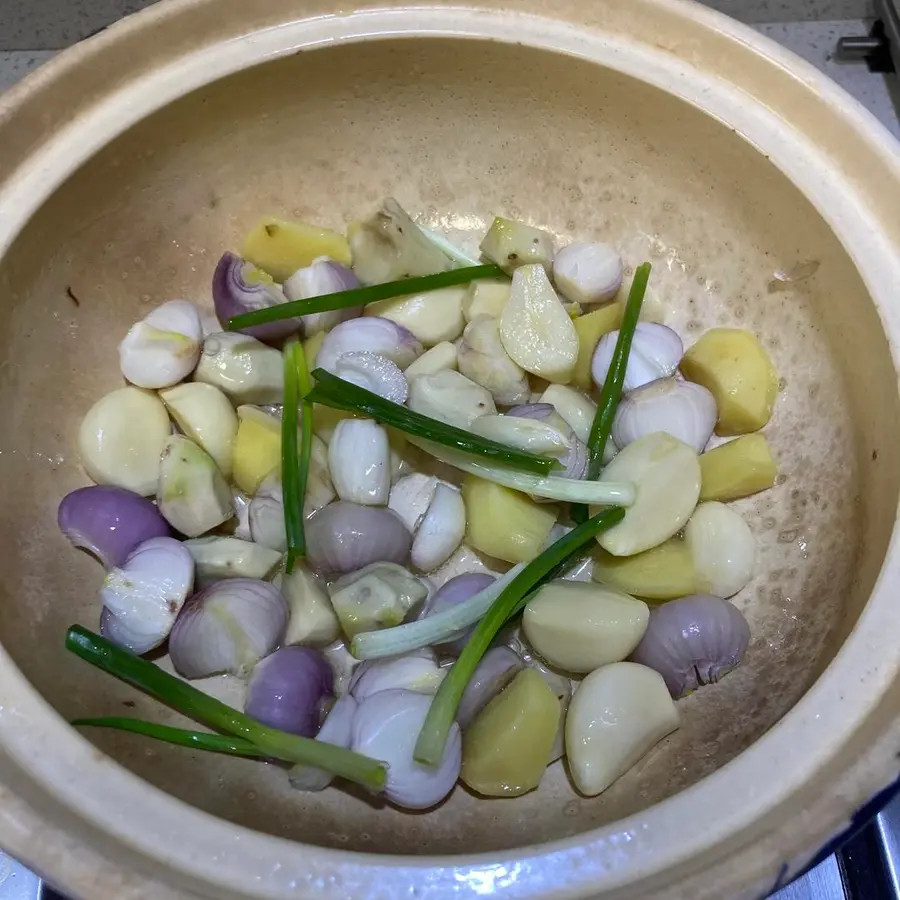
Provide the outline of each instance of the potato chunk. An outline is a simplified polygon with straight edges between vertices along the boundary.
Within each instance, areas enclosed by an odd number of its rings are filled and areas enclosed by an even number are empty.
[[[750,434],[720,446],[701,455],[699,459],[701,472],[701,501],[714,500],[726,502],[745,497],[772,487],[776,481],[777,469],[766,439],[762,434]]]

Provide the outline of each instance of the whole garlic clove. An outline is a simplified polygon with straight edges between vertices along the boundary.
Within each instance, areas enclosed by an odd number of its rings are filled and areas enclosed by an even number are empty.
[[[538,265],[526,265],[516,270],[513,276],[511,293],[499,319],[499,331],[502,344],[511,358],[527,372],[554,383],[565,383],[571,380],[578,355],[579,345],[577,333],[569,315],[553,288],[543,267]]]
[[[439,482],[436,477],[417,473],[413,473],[399,479],[391,490],[388,505],[401,519],[411,533],[415,533],[424,518],[433,499]]]
[[[336,362],[334,374],[351,383],[362,387],[388,400],[401,405],[405,403],[408,395],[408,384],[403,372],[396,364],[386,357],[379,354],[362,351],[343,353]]]
[[[328,449],[328,463],[332,482],[339,497],[343,500],[363,505],[378,506],[388,504],[391,484],[390,448],[387,432],[383,427],[368,419],[346,419],[339,422]]]
[[[558,414],[572,429],[576,437],[584,444],[589,443],[590,433],[598,406],[587,396],[580,391],[566,385],[550,384],[540,397],[539,402],[552,405]]]
[[[571,447],[571,442],[562,431],[547,422],[517,416],[513,411],[508,414],[483,416],[473,422],[471,430],[475,434],[535,454],[561,455],[568,452]]]
[[[755,541],[751,529],[738,512],[719,502],[706,502],[698,505],[685,528],[685,542],[692,556],[697,579],[696,590],[710,593],[719,597],[728,598],[739,592],[752,578],[755,560]]]
[[[453,788],[459,775],[461,764],[461,739],[458,725],[454,722],[451,727],[441,762],[436,768],[417,763],[413,758],[414,748],[432,700],[430,696],[403,690],[385,690],[372,695],[359,705],[353,723],[352,750],[388,763],[388,771],[385,795],[390,802],[405,809],[427,809],[439,803]]]
[[[220,332],[208,336],[204,342],[202,352],[193,377],[195,381],[210,384],[222,390],[235,405],[252,404],[277,404],[283,402],[283,361],[281,352],[248,335],[229,332]]]
[[[700,490],[700,468],[697,455],[692,448],[668,434],[657,432],[639,439],[620,451],[604,470],[599,481],[632,481],[636,489],[635,503],[627,509],[623,521],[596,537],[601,546],[615,556],[630,556],[657,546],[678,532],[687,522],[696,506]]]
[[[428,572],[442,565],[460,545],[464,536],[466,527],[466,510],[461,494],[457,489],[443,483],[439,483],[426,513],[415,535],[411,551],[411,559],[413,566],[423,572]]]
[[[448,342],[441,342],[432,347],[410,365],[405,371],[405,376],[408,382],[415,377],[422,375],[431,375],[441,371],[457,369],[458,354],[455,344]]]
[[[164,405],[155,394],[133,387],[125,387],[107,394],[93,405],[81,423],[78,435],[78,449],[81,462],[90,478],[99,484],[115,485],[145,497],[156,492],[159,470],[159,460],[171,431],[169,418]]]
[[[469,429],[474,420],[483,415],[496,414],[496,408],[491,392],[457,371],[442,371],[432,375],[419,376],[411,381],[408,407],[414,411],[447,424]]]
[[[232,471],[234,444],[238,427],[238,420],[233,407],[227,396],[219,389],[203,382],[189,382],[160,392],[160,396],[178,426],[185,435],[196,443],[211,456],[226,479],[230,478]]]
[[[481,316],[471,321],[467,326],[457,346],[457,365],[461,373],[490,391],[496,403],[507,406],[526,402],[530,393],[530,386],[524,370],[512,360],[504,347],[500,337],[498,319],[486,316]]]
[[[701,453],[709,441],[716,423],[717,414],[715,398],[707,389],[700,385],[670,377],[651,382],[631,392],[623,398],[616,411],[611,434],[616,447],[623,448],[638,439],[654,432],[666,432]]]
[[[410,331],[427,348],[441,343],[454,341],[462,334],[465,323],[461,306],[466,293],[466,287],[449,287],[441,289],[374,302],[366,306],[364,316],[380,316],[397,323]]]
[[[174,300],[160,306],[131,328],[119,346],[120,365],[122,373],[127,380],[139,387],[155,389],[171,386],[186,378],[195,368],[199,358],[203,332],[200,316],[195,306],[186,300]]]
[[[171,435],[166,442],[160,458],[157,503],[161,513],[176,530],[189,537],[196,537],[218,526],[233,516],[234,512],[231,490],[212,458],[189,439],[178,435]]]
[[[553,273],[555,283],[567,300],[587,306],[610,300],[618,293],[623,281],[623,265],[621,257],[610,245],[603,243],[573,243],[559,252],[554,260]]]
[[[630,662],[619,662],[594,670],[581,682],[570,704],[566,721],[565,740],[569,768],[577,790],[587,796],[597,796],[635,764],[655,745],[680,725],[679,714],[661,675],[652,669]]]
[[[671,376],[675,373],[684,351],[682,341],[676,332],[664,325],[639,321],[635,330],[628,360],[623,388],[626,392],[633,391],[653,381]],[[607,376],[619,335],[619,329],[602,335],[594,353],[591,364],[591,374],[596,385],[602,388]]]

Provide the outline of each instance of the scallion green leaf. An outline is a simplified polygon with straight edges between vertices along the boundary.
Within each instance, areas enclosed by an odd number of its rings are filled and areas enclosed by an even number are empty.
[[[113,717],[79,718],[70,723],[76,727],[97,727],[125,731],[152,738],[164,742],[193,749],[245,757],[264,758],[264,754],[253,744],[242,738],[225,735],[193,731],[159,724],[130,717]]]
[[[118,647],[99,635],[77,625],[70,627],[66,639],[66,648],[87,662],[146,693],[171,708],[211,728],[243,739],[255,746],[263,756],[317,767],[361,785],[374,792],[382,791],[386,777],[386,769],[383,763],[331,744],[286,733],[267,727],[161,669],[152,663]]]
[[[551,458],[539,456],[475,435],[465,430],[422,415],[318,368],[311,373],[317,382],[309,396],[309,400],[335,409],[363,414],[382,424],[391,426],[402,432],[445,445],[461,452],[490,459],[497,464],[545,475],[558,466],[558,462]]]
[[[475,265],[429,275],[352,289],[312,298],[283,303],[261,308],[230,319],[226,328],[232,331],[289,318],[340,309],[367,305],[372,302],[464,284],[480,279],[504,277],[503,271],[494,265]]]
[[[523,607],[528,597],[540,583],[558,573],[561,565],[597,534],[619,523],[626,514],[622,508],[612,507],[598,514],[565,535],[525,566],[503,591],[480,621],[468,643],[442,683],[430,707],[416,744],[414,758],[425,765],[437,766],[441,761],[449,732],[465,689],[482,657],[503,625]]]

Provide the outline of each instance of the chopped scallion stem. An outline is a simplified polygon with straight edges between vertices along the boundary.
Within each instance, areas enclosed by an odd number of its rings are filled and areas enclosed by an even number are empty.
[[[176,728],[130,717],[112,717],[82,718],[71,721],[71,725],[78,727],[98,727],[130,732],[176,745],[204,751],[247,757],[264,758],[264,754],[254,745],[243,738]]]
[[[589,456],[587,479],[594,480],[600,476],[603,453],[611,431],[616,411],[621,397],[634,333],[637,325],[651,270],[651,263],[644,263],[636,269],[620,327],[618,337],[607,375],[599,398],[597,411],[591,429],[587,448]]]
[[[506,587],[479,623],[458,659],[441,685],[430,707],[416,744],[414,757],[418,762],[436,767],[441,761],[449,732],[465,689],[482,657],[501,628],[522,606],[529,594],[595,535],[619,523],[625,515],[624,509],[612,507],[591,518],[562,537],[524,567]]]
[[[282,415],[282,495],[287,543],[286,572],[290,574],[297,559],[305,556],[305,544],[303,522],[303,508],[305,489],[301,450],[298,445],[298,417],[300,405],[300,369],[305,369],[302,346],[299,341],[293,340],[284,348],[284,405]],[[307,425],[311,417],[303,415],[303,424]]]
[[[262,756],[322,768],[335,776],[345,778],[378,793],[385,787],[386,769],[383,763],[328,743],[285,733],[265,726],[152,664],[78,625],[70,627],[66,639],[66,648],[84,660],[144,692],[171,708],[211,728],[246,740],[257,748]]]
[[[351,289],[317,297],[278,304],[262,308],[231,318],[226,328],[233,331],[293,317],[364,305],[381,300],[465,284],[478,279],[505,277],[502,269],[492,265],[475,265],[420,277]]]
[[[539,456],[481,437],[462,429],[417,413],[401,405],[392,402],[366,389],[342,379],[322,369],[315,369],[312,374],[317,382],[309,396],[309,400],[335,409],[365,414],[381,424],[392,426],[402,432],[445,445],[461,452],[490,459],[497,464],[545,475],[559,465],[553,458]]]

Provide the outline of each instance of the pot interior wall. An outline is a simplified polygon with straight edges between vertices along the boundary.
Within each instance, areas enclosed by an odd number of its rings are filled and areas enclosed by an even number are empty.
[[[115,346],[131,323],[166,298],[187,297],[209,306],[210,275],[221,250],[234,247],[259,214],[271,212],[340,227],[390,194],[442,227],[475,234],[496,214],[523,216],[567,239],[607,239],[633,264],[651,259],[655,290],[687,344],[713,325],[744,326],[762,337],[782,378],[775,416],[767,431],[781,471],[776,489],[739,504],[759,541],[758,575],[735,601],[750,621],[754,639],[744,665],[721,683],[680,702],[684,726],[598,799],[574,795],[557,763],[538,792],[513,801],[486,803],[459,789],[442,808],[424,815],[405,815],[336,789],[317,795],[292,794],[280,769],[178,750],[116,733],[90,733],[97,746],[155,785],[209,812],[251,827],[315,844],[390,852],[458,852],[516,846],[571,835],[639,810],[688,786],[736,756],[782,717],[823,669],[864,605],[883,557],[897,496],[897,466],[887,464],[898,416],[895,393],[871,391],[871,384],[894,375],[877,314],[848,255],[816,211],[769,161],[726,126],[653,88],[584,61],[517,46],[436,39],[384,42],[304,52],[214,84],[153,115],[112,143],[66,182],[41,209],[0,264],[0,422],[0,519],[5,540],[0,639],[33,684],[65,717],[122,713],[167,720],[160,706],[65,654],[61,640],[70,622],[97,626],[100,567],[68,547],[54,525],[56,505],[65,492],[86,483],[75,453],[76,426],[93,401],[120,384]],[[773,275],[813,261],[818,267],[812,276],[772,292]]]

